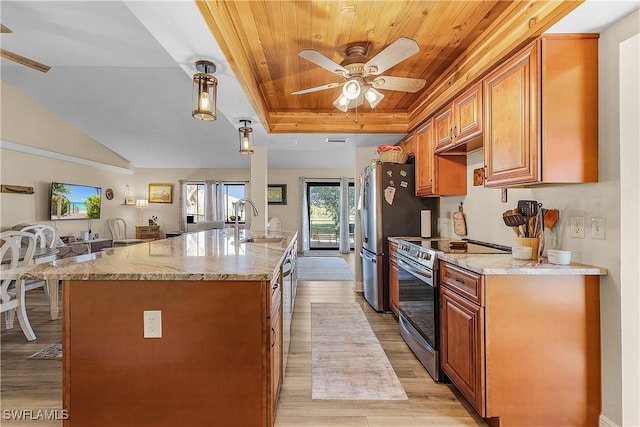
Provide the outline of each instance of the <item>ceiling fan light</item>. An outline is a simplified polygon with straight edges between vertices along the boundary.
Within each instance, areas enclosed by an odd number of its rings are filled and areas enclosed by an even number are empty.
[[[333,103],[334,106],[338,109],[343,112],[347,112],[349,103],[350,100],[346,98],[342,93]]]
[[[365,94],[364,95],[369,104],[372,109],[376,107],[381,101],[384,97],[384,95],[378,91],[371,87],[365,92]]]
[[[193,105],[192,116],[198,120],[207,121],[214,121],[217,117],[216,113],[217,95],[217,79],[209,72],[215,72],[215,65],[208,61],[196,61],[196,69],[201,72],[194,74],[193,79],[193,86],[192,99]]]
[[[349,79],[343,86],[343,94],[347,99],[352,100],[358,98],[361,92],[361,86],[358,81],[354,79]]]

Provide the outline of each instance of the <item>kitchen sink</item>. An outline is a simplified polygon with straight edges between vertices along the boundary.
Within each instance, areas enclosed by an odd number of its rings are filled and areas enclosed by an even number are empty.
[[[261,235],[263,236],[253,236],[245,238],[240,240],[240,243],[276,243],[281,242],[284,238],[284,236],[267,236]]]

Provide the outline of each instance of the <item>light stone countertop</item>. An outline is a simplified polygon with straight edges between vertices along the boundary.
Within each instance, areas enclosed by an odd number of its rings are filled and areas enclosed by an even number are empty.
[[[284,239],[280,242],[236,243],[233,234],[225,234],[224,230],[211,230],[199,232],[187,233],[180,236],[139,244],[108,249],[102,251],[19,269],[1,271],[1,278],[22,279],[98,280],[219,280],[271,280],[277,272],[277,267],[284,261],[284,257],[297,237],[297,232],[283,232]],[[255,231],[254,235],[264,234]]]
[[[542,257],[539,261],[523,260],[514,259],[511,254],[480,254],[448,253],[438,252],[438,259],[442,260],[474,272],[485,275],[607,275],[608,273],[605,268],[572,262],[568,265],[557,265],[549,263],[547,257]],[[397,243],[398,241],[415,239],[415,237],[389,237],[389,240]],[[422,240],[457,240],[459,239],[444,237],[441,238],[435,237],[433,238],[423,238]]]
[[[438,258],[442,260],[483,275],[607,275],[607,270],[603,268],[573,262],[568,265],[560,265],[550,264],[545,256],[538,261],[526,260],[520,260],[512,258],[511,254],[451,254],[439,253]]]

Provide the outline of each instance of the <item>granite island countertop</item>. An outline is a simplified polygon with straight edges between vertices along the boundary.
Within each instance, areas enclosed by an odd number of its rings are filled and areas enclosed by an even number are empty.
[[[187,233],[174,237],[133,245],[116,247],[72,258],[68,258],[19,269],[1,271],[2,278],[21,279],[92,280],[192,280],[196,281],[213,280],[271,280],[275,275],[286,254],[297,237],[297,232],[282,232],[283,239],[279,242],[236,242],[233,234],[220,230],[210,230],[198,232]],[[254,232],[257,236],[262,233]]]

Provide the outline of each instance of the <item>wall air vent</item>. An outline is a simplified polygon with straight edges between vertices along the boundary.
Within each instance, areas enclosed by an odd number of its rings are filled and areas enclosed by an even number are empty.
[[[346,143],[350,140],[349,139],[348,137],[341,137],[343,138],[335,137],[327,137],[325,140],[326,143]]]

